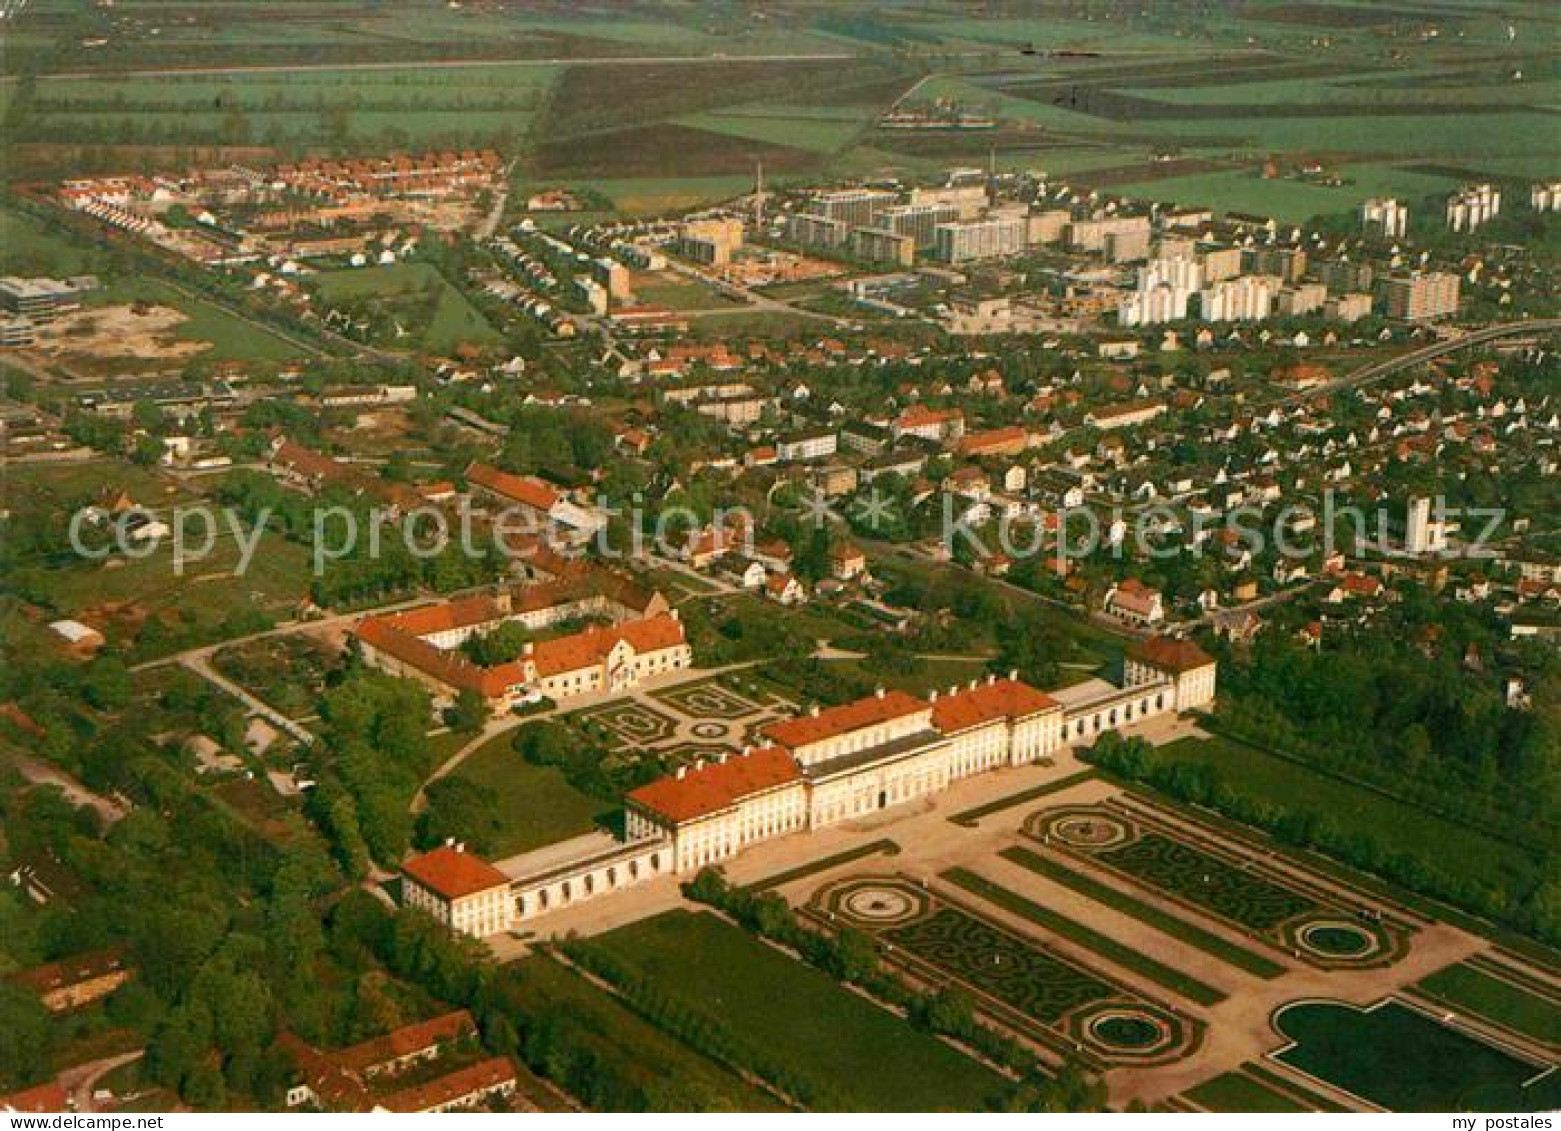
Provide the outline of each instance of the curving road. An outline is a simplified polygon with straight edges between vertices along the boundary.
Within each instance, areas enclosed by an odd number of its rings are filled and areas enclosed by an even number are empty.
[[[1459,337],[1442,340],[1387,360],[1362,367],[1326,384],[1306,391],[1288,395],[1273,403],[1281,404],[1296,403],[1340,389],[1366,384],[1415,365],[1422,364],[1475,345],[1480,345],[1505,338],[1561,332],[1561,318],[1549,319],[1534,319],[1494,325],[1471,331]]]

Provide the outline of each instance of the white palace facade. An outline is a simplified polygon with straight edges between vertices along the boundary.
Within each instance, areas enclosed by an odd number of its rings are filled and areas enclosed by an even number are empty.
[[[1122,686],[1096,681],[1049,696],[1010,675],[919,698],[900,691],[882,691],[860,700],[768,724],[761,733],[764,744],[711,761],[696,762],[627,794],[623,842],[592,842],[576,856],[552,854],[542,866],[509,877],[514,924],[660,875],[691,873],[774,838],[862,818],[940,792],[955,781],[999,768],[1039,763],[1067,745],[1160,715],[1207,707],[1215,698],[1216,661],[1189,641],[1151,637],[1129,649]]]

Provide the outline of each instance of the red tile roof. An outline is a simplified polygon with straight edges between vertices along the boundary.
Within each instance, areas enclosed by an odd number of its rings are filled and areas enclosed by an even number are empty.
[[[1181,673],[1199,668],[1216,662],[1209,654],[1190,640],[1160,636],[1153,636],[1137,643],[1128,650],[1129,657],[1143,663],[1172,672]]]
[[[895,423],[902,429],[906,429],[931,425],[941,425],[963,419],[963,412],[958,409],[934,409],[918,405],[906,409]]]
[[[817,715],[806,715],[769,724],[764,729],[764,734],[778,744],[793,749],[929,709],[927,703],[902,691],[893,690],[820,711]]]
[[[42,994],[48,994],[65,987],[73,986],[127,970],[125,952],[118,946],[95,951],[86,952],[45,964],[18,971],[10,975],[8,980]]]
[[[379,1106],[391,1112],[423,1112],[457,1103],[515,1081],[516,1075],[513,1063],[505,1056],[486,1059],[385,1097],[379,1101]]]
[[[615,626],[590,629],[573,635],[535,643],[531,657],[539,676],[544,677],[581,669],[603,662],[620,640],[625,641],[639,654],[672,648],[685,643],[684,627],[677,618],[668,614],[659,615]]]
[[[1011,679],[1002,679],[939,697],[933,704],[932,722],[941,733],[952,733],[1001,719],[1014,720],[1058,708],[1058,702],[1022,681]]]
[[[398,629],[414,636],[423,637],[459,628],[483,624],[499,619],[504,614],[494,599],[485,595],[475,595],[415,608],[396,613],[387,619]]]
[[[34,1087],[0,1096],[0,1110],[30,1113],[61,1113],[67,1111],[67,1095],[65,1089],[56,1080]]]
[[[490,864],[468,852],[446,845],[402,863],[402,870],[419,884],[448,900],[454,900],[509,883],[509,878]]]
[[[682,778],[673,775],[656,780],[629,793],[628,800],[675,823],[692,821],[729,808],[744,798],[800,780],[800,773],[789,751],[771,745],[732,757],[724,762],[710,762],[699,768],[689,768]]]
[[[514,475],[480,462],[474,462],[467,468],[466,475],[468,482],[518,503],[543,511],[550,511],[560,500],[559,494],[546,484],[535,478]]]
[[[1009,426],[966,435],[961,439],[958,449],[961,453],[975,455],[994,452],[1001,453],[1021,450],[1027,446],[1028,438],[1025,429],[1019,426]]]
[[[387,1034],[326,1054],[341,1068],[352,1072],[372,1074],[376,1070],[389,1066],[402,1059],[475,1034],[476,1026],[472,1016],[465,1008],[398,1028]]]

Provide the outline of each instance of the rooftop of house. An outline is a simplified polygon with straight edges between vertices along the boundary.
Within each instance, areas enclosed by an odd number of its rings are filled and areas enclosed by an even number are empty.
[[[402,871],[422,886],[447,900],[454,900],[509,884],[509,878],[490,864],[465,850],[463,846],[447,844],[422,855],[409,859],[402,864]]]
[[[929,710],[929,703],[902,691],[891,690],[851,702],[767,725],[764,729],[765,735],[778,744],[793,749],[822,741],[857,730]]]
[[[631,803],[678,823],[694,820],[729,808],[744,798],[799,780],[800,772],[790,753],[779,746],[765,746],[719,761],[703,763],[644,785],[628,794]]]
[[[1207,666],[1215,662],[1214,658],[1193,642],[1186,639],[1161,636],[1153,636],[1138,642],[1131,646],[1128,652],[1130,658],[1157,668],[1179,674]]]

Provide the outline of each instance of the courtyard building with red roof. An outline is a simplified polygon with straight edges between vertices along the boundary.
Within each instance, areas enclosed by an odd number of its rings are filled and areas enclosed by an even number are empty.
[[[693,658],[682,623],[663,597],[599,569],[577,578],[478,595],[365,618],[352,629],[367,661],[395,675],[416,679],[441,699],[452,699],[463,690],[475,690],[498,712],[542,695],[557,700],[602,691],[627,690],[647,679],[691,667]],[[526,642],[521,654],[508,662],[485,666],[472,661],[460,647],[468,640],[512,622],[536,632],[569,620],[602,616],[612,622],[570,634]]]

